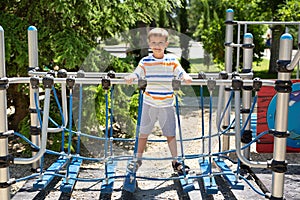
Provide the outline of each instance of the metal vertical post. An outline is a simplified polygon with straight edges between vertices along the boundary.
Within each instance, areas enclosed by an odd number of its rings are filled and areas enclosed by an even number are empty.
[[[277,62],[278,78],[275,84],[275,89],[277,92],[276,113],[275,118],[275,130],[270,131],[274,136],[274,141],[273,158],[271,162],[272,176],[272,190],[271,199],[278,200],[283,199],[284,187],[284,175],[287,170],[286,153],[286,146],[288,134],[287,128],[288,124],[288,117],[289,97],[292,90],[292,83],[290,79],[292,70],[287,69],[287,67],[291,61],[293,41],[293,38],[290,34],[286,33],[281,36],[280,41],[280,46],[279,59]]]
[[[253,52],[254,45],[253,44],[253,34],[249,33],[244,34],[242,49],[243,47],[243,66],[242,73],[248,73],[252,72]],[[245,124],[250,113],[251,104],[251,100],[253,87],[251,86],[243,86],[242,95],[242,107],[241,111],[242,117],[242,123],[244,127],[244,123]],[[246,126],[244,130],[244,132],[241,139],[242,145],[243,146],[244,146],[250,142],[251,142],[252,138],[251,123],[251,119]],[[244,156],[248,159],[250,158],[250,146],[243,151]],[[251,79],[249,78],[244,78],[247,79]]]
[[[36,96],[39,100],[39,87],[36,87],[31,84],[33,83],[30,83],[30,104],[29,108],[30,114],[31,124],[30,128],[31,140],[35,145],[40,146],[40,132],[41,134],[36,108],[40,106],[36,104],[34,96],[34,93],[36,93]],[[28,49],[29,65],[29,69],[27,70],[33,70],[38,69],[38,48],[37,31],[36,27],[32,26],[31,25],[28,29]],[[32,171],[36,171],[39,167],[40,161],[39,161],[32,163]],[[36,151],[32,151],[32,156],[34,156],[38,153]],[[39,105],[39,101],[37,101],[38,103]]]
[[[7,98],[6,91],[8,84],[7,77],[6,79],[5,58],[4,31],[2,27],[0,25],[0,136],[0,157],[2,161],[1,160],[0,171],[0,195],[1,199],[5,199],[6,200],[10,199],[10,184],[6,184],[9,182],[10,175],[9,174],[9,163],[7,162],[9,157],[8,152],[8,139],[6,135],[7,131],[8,131],[7,114]]]
[[[233,30],[234,20],[233,22],[234,13],[232,9],[227,9],[226,12],[226,18],[225,25],[226,23],[225,43],[225,69],[227,73],[231,73],[232,71],[232,59],[233,47],[230,46],[233,41]],[[224,114],[223,126],[223,128],[227,128],[230,124],[230,117],[231,107],[230,105]],[[230,143],[230,137],[227,135],[223,135],[223,137],[222,150],[225,151],[229,149]],[[225,107],[230,97],[230,91],[231,91],[230,87],[225,87],[224,102],[224,107]]]

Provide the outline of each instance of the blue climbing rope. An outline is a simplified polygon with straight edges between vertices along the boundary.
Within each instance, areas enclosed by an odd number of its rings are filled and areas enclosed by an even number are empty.
[[[83,100],[82,95],[83,89],[82,84],[80,84],[79,89],[79,101],[78,116],[77,133],[78,138],[77,142],[76,153],[79,154],[80,152],[81,135],[81,128],[82,112],[82,98]]]

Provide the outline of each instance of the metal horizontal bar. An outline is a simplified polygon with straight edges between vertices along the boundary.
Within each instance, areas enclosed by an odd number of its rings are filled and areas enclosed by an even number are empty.
[[[289,22],[279,21],[234,21],[238,24],[245,24],[260,25],[265,25],[263,24],[268,25],[300,25],[300,22],[293,21]]]
[[[101,78],[75,78],[75,84],[92,84],[96,85],[101,84]],[[27,78],[8,78],[10,84],[21,83],[27,83],[31,82],[29,77]],[[193,79],[192,83],[188,84],[182,81],[181,85],[207,85],[207,80],[205,79]],[[232,80],[214,80],[216,81],[216,85],[226,85],[230,86],[232,84]],[[124,79],[110,79],[112,85],[113,84],[127,84]],[[263,85],[266,86],[274,86],[275,82],[274,80],[261,80]],[[163,84],[169,84],[172,82],[170,81],[161,81],[157,80],[155,81],[147,80],[148,83]],[[54,78],[54,83],[66,83],[66,78]],[[253,80],[242,80],[244,85],[249,85],[249,86],[253,84]],[[131,83],[133,84],[138,84],[138,80],[136,80]],[[42,83],[43,78],[39,78],[39,81]]]

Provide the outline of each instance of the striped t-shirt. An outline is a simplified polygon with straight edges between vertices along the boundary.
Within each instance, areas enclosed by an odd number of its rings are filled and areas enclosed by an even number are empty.
[[[138,77],[136,78],[144,77],[147,81],[147,86],[144,95],[144,103],[152,106],[159,107],[168,107],[173,105],[173,95],[172,80],[174,77],[180,79],[186,73],[182,67],[177,59],[168,55],[164,55],[163,59],[157,59],[151,55],[145,57],[141,59],[137,67],[133,73]],[[163,83],[157,83],[160,81],[169,81],[169,84]],[[150,82],[155,81],[156,83]]]

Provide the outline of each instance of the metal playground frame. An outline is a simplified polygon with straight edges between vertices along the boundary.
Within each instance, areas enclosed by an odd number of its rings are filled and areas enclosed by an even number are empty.
[[[177,157],[184,165],[185,159],[199,159],[199,166],[202,173],[196,176],[185,174],[170,178],[139,177],[135,172],[136,164],[136,150],[139,133],[139,123],[144,90],[147,83],[147,79],[141,79],[135,82],[139,89],[139,113],[135,139],[124,139],[124,141],[135,141],[135,154],[129,157],[114,156],[109,148],[115,139],[108,130],[109,125],[109,113],[113,113],[108,106],[109,99],[108,92],[113,93],[113,85],[125,84],[123,78],[127,73],[101,72],[97,73],[80,71],[76,73],[63,70],[51,73],[38,71],[38,52],[37,29],[31,25],[28,29],[29,77],[6,78],[4,36],[4,30],[0,26],[0,193],[1,199],[10,200],[10,186],[18,181],[37,178],[33,185],[33,189],[43,189],[57,176],[63,179],[60,190],[66,193],[71,193],[77,181],[102,181],[100,192],[109,196],[113,191],[114,179],[124,179],[123,189],[125,194],[132,193],[136,190],[136,179],[161,180],[179,180],[184,192],[188,193],[194,189],[193,183],[194,179],[202,178],[205,190],[208,194],[216,194],[218,190],[214,176],[221,175],[227,179],[232,189],[244,189],[244,185],[239,180],[244,178],[237,172],[232,172],[220,156],[235,151],[240,164],[248,167],[265,168],[272,170],[272,191],[269,193],[257,192],[266,198],[275,200],[284,199],[284,177],[287,170],[286,153],[287,138],[289,134],[287,130],[289,98],[292,89],[291,74],[300,59],[300,51],[292,58],[293,37],[288,33],[283,34],[280,39],[280,46],[279,59],[277,63],[278,75],[277,81],[253,79],[252,67],[253,53],[253,34],[245,32],[242,45],[240,41],[240,25],[263,24],[270,24],[274,23],[300,25],[300,22],[255,22],[233,21],[234,11],[229,8],[226,12],[225,60],[226,70],[217,74],[209,73],[190,74],[194,79],[191,85],[199,86],[201,92],[203,86],[207,86],[211,98],[216,86],[219,86],[219,99],[217,109],[217,115],[218,133],[214,134],[210,129],[207,137],[203,132],[200,138],[209,142],[209,149],[208,153],[193,154],[185,154],[182,143],[186,142],[182,137],[179,114],[177,92],[182,84],[180,80],[173,79],[172,83],[175,95],[177,120],[179,131],[179,142],[182,154]],[[79,104],[78,122],[77,131],[72,131],[72,109],[68,110],[68,104],[72,108],[72,96],[75,85],[79,85],[80,95],[84,84],[102,85],[105,92],[106,110],[106,122],[105,137],[97,138],[81,132],[81,114],[82,104]],[[19,84],[28,83],[30,87],[30,125],[31,141],[13,130],[8,130],[7,107],[7,98],[6,94],[9,84]],[[253,139],[252,135],[250,120],[257,97],[252,97],[253,90],[256,94],[263,85],[274,86],[277,92],[277,98],[275,122],[275,129],[260,134]],[[250,146],[266,133],[273,134],[274,138],[274,144],[273,159],[265,162],[255,161],[250,160]],[[105,155],[99,158],[89,158],[80,156],[80,140],[83,136],[90,137],[104,141]],[[33,147],[32,158],[13,158],[8,151],[8,138],[11,134],[22,138]],[[51,92],[56,93],[53,84],[61,84],[62,106],[56,97],[62,119],[62,124],[53,129],[48,127]],[[104,177],[88,179],[77,178],[80,168],[84,160],[104,163]],[[47,139],[47,134],[53,132],[62,134],[62,144],[64,143],[64,135],[65,131],[69,133],[68,144],[68,149],[65,153],[63,146],[60,152],[54,152],[46,149]],[[32,169],[38,171],[30,176],[17,180],[10,178],[9,166],[13,164],[32,164]],[[241,73],[232,72],[232,60],[233,48],[238,48],[237,54],[239,59],[239,49],[243,48],[243,68]],[[45,153],[57,155],[59,159],[47,169],[43,170],[41,159]],[[116,162],[126,160],[130,164],[123,176],[115,176]],[[218,137],[221,144],[218,153],[211,153],[211,137]],[[232,125],[230,118],[232,96],[234,99],[234,105],[235,121],[240,123],[235,123],[234,132],[229,131]],[[73,134],[78,136],[76,154],[71,153],[70,144]],[[41,82],[46,93],[43,103],[43,112],[40,108],[39,92]],[[233,25],[238,25],[238,43],[233,43]],[[211,172],[213,161],[222,170],[218,173]],[[233,135],[235,139],[235,150],[229,150],[230,139]],[[66,166],[66,175],[57,173]],[[67,102],[67,91],[69,95],[69,102]],[[201,102],[203,109],[203,98]]]

